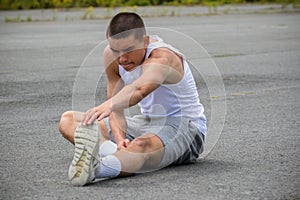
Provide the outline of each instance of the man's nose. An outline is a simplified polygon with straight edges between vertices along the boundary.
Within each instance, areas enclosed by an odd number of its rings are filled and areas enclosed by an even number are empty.
[[[119,63],[126,63],[127,59],[127,55],[123,53],[123,55],[122,53],[119,57]]]

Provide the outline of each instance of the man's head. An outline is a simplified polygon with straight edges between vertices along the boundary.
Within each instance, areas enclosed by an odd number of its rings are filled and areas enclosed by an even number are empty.
[[[109,44],[109,48],[119,64],[122,65],[125,70],[130,71],[134,69],[138,66],[142,64],[145,56],[147,47],[149,43],[149,38],[146,34],[145,27],[142,18],[138,15],[134,13],[126,12],[122,12],[113,17],[109,24],[106,34]]]
[[[145,27],[144,23],[142,19],[138,14],[129,12],[121,12],[113,17],[109,24],[106,34],[107,38],[112,37],[110,38],[118,39],[127,37],[132,34],[134,34],[135,38],[141,41],[143,40],[146,33]]]

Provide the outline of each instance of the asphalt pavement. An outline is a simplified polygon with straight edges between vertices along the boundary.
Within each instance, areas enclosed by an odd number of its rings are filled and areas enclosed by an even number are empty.
[[[212,150],[194,164],[168,168],[135,176],[101,181],[87,187],[73,187],[67,179],[67,172],[75,148],[60,135],[57,128],[61,113],[67,110],[74,109],[83,111],[91,105],[102,102],[105,98],[105,79],[101,71],[101,50],[105,42],[105,29],[109,19],[83,20],[79,18],[22,22],[0,22],[0,108],[1,112],[0,131],[1,154],[0,173],[1,180],[0,199],[206,199],[300,199],[300,138],[299,134],[300,104],[300,12],[259,13],[239,13],[227,14],[223,12],[218,14],[146,17],[145,22],[153,30],[166,35],[166,41],[175,42],[194,63],[201,101],[205,105],[210,131],[216,126],[222,130],[209,133],[218,141]],[[85,74],[98,75],[90,89],[80,77]],[[80,92],[91,94],[91,99],[80,99]],[[207,54],[211,57],[210,63],[205,66]],[[210,74],[213,67],[220,73]],[[17,12],[10,12],[10,16],[16,16]],[[217,119],[215,125],[210,123]]]

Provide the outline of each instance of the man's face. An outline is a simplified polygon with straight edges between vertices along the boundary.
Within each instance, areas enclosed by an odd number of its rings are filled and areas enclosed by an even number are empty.
[[[133,34],[132,34],[125,38],[116,39],[109,37],[108,38],[110,49],[115,57],[117,61],[126,71],[130,71],[134,69],[138,66],[141,65],[144,59],[146,51],[146,49],[148,45],[148,37],[145,37],[143,41],[139,41],[139,40],[135,38]]]

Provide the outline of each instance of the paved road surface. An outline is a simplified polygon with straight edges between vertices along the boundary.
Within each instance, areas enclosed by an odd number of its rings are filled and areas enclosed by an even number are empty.
[[[227,107],[225,121],[220,139],[212,152],[193,165],[173,167],[154,172],[121,179],[105,180],[88,187],[78,188],[72,186],[67,179],[67,170],[73,155],[73,146],[64,140],[58,132],[57,127],[61,113],[72,108],[73,87],[77,82],[76,75],[84,59],[97,44],[104,39],[104,32],[108,20],[60,20],[51,22],[10,23],[0,22],[0,100],[1,120],[0,124],[1,136],[1,176],[0,199],[156,199],[300,199],[300,191],[299,111],[300,83],[300,13],[280,13],[278,14],[244,14],[150,18],[145,19],[147,26],[170,28],[190,36],[203,46],[212,56],[220,71],[225,85],[226,96],[210,97],[204,82],[200,95],[210,121],[212,102],[225,102]],[[105,91],[105,81],[101,79],[97,88],[98,101],[102,101],[101,96]],[[187,42],[179,39],[178,43],[184,46]]]

